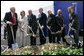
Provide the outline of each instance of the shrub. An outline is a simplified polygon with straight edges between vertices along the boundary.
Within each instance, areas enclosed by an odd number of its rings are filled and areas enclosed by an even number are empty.
[[[58,49],[55,51],[44,51],[46,50],[42,51],[41,55],[83,55],[83,48],[77,49],[72,49],[68,47],[69,48],[64,48]]]

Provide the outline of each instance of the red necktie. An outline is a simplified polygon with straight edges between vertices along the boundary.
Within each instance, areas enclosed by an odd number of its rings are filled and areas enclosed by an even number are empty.
[[[13,12],[13,21],[16,26],[16,24],[14,14]]]

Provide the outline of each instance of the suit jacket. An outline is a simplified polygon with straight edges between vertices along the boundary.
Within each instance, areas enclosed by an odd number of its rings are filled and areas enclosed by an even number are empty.
[[[52,26],[51,27],[52,32],[56,32],[56,31],[60,30],[60,23],[57,21],[59,21],[57,16],[56,18],[54,14],[51,14],[48,16],[52,18],[48,21],[48,26]]]
[[[59,16],[57,15],[59,22],[62,28],[63,26],[64,25],[65,25],[64,17],[61,15]]]
[[[37,25],[36,16],[32,14],[29,18],[29,14],[28,17],[28,22],[30,26],[31,28],[32,26],[32,29],[34,32],[35,33],[37,29]]]
[[[6,23],[8,21],[12,22],[12,24],[13,22],[14,24],[13,19],[11,12],[7,12],[5,15],[4,22]],[[18,26],[17,14],[18,13],[14,13],[16,20],[15,18],[16,22],[16,26]]]
[[[46,23],[47,17],[45,13],[41,13],[41,17],[39,18],[39,22],[41,25],[42,26],[43,25],[45,29],[46,25]]]
[[[80,29],[80,22],[79,22],[79,18],[78,15],[74,13],[71,14],[71,17],[72,19],[70,19],[70,23],[72,23],[72,21],[73,21],[73,23],[71,27],[77,30]],[[74,20],[74,21],[73,21]]]

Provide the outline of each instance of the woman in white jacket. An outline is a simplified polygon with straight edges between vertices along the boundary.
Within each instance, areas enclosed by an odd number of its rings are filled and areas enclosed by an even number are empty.
[[[25,17],[25,11],[22,11],[20,12],[21,18],[18,19],[18,23],[20,31],[20,35],[21,41],[20,39],[21,47],[25,45],[26,39],[25,37],[27,36],[27,26],[28,24],[27,17]]]

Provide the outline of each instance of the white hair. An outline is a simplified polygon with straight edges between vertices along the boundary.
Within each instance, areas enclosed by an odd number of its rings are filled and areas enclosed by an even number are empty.
[[[10,10],[13,9],[15,9],[15,7],[11,7]]]

